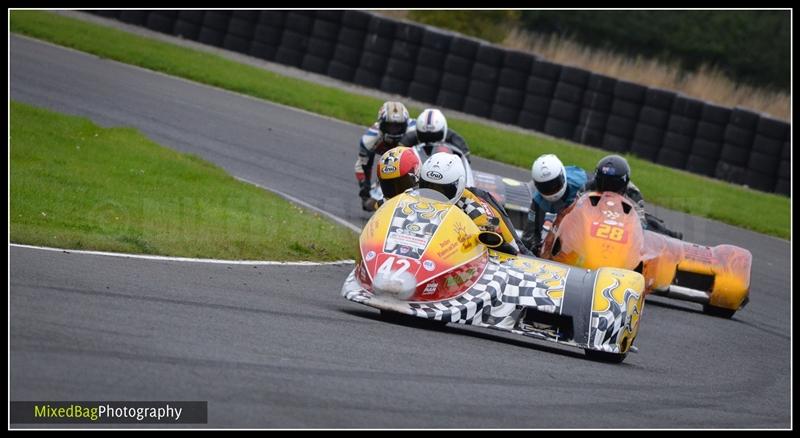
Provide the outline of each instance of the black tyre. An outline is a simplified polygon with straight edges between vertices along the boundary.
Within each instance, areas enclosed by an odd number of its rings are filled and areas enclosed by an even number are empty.
[[[261,43],[257,41],[253,41],[250,46],[248,53],[252,56],[262,59],[273,61],[277,51],[277,46],[269,45]]]
[[[700,120],[697,125],[696,137],[711,141],[717,142],[721,142],[724,136],[725,126]]]
[[[452,35],[436,29],[430,28],[426,28],[422,38],[422,45],[442,53],[446,53],[449,49],[450,43],[453,39]]]
[[[714,176],[716,169],[717,161],[700,156],[696,155],[689,155],[688,159],[686,163],[685,169],[691,172],[712,177]]]
[[[495,103],[492,107],[490,115],[491,119],[504,123],[511,124],[515,123],[519,116],[519,109],[505,106],[499,103]]]
[[[310,37],[308,40],[307,49],[307,54],[330,60],[334,55],[336,47],[335,40],[327,40],[314,37]]]
[[[662,145],[664,138],[664,133],[663,129],[640,123],[636,125],[633,137],[634,143],[640,142],[659,147]]]
[[[608,118],[606,126],[606,132],[621,137],[630,138],[634,131],[636,125],[635,120],[632,119],[611,114]]]
[[[466,38],[454,38],[450,45],[450,53],[457,56],[465,58],[471,61],[475,58],[478,49],[480,45],[478,41]]]
[[[523,110],[528,112],[537,114],[545,116],[548,114],[552,99],[538,95],[532,94],[527,94],[524,99],[523,104]]]
[[[381,75],[372,71],[368,70],[364,68],[358,68],[353,80],[357,84],[371,88],[379,88],[381,83]]]
[[[615,86],[614,93],[615,97],[631,102],[640,104],[643,102],[645,93],[647,89],[647,87],[628,81],[619,80]]]
[[[556,99],[554,99],[551,104],[549,109],[548,116],[559,119],[564,122],[568,122],[574,125],[578,118],[580,111],[580,106],[572,103],[566,102]]]
[[[701,114],[701,120],[722,125],[727,125],[730,119],[731,109],[721,106],[706,102],[703,106]]]
[[[382,75],[385,70],[387,66],[388,61],[387,57],[368,51],[364,51],[360,60],[359,69],[367,70],[374,73],[378,75]]]
[[[669,116],[667,127],[667,131],[677,134],[689,137],[694,137],[697,126],[697,122],[696,119],[674,114]]]
[[[344,81],[351,82],[355,74],[356,69],[351,65],[344,64],[334,59],[329,65],[327,74],[332,77]]]
[[[354,10],[346,10],[342,16],[342,23],[347,27],[358,29],[366,29],[370,21],[371,15],[365,12]]]
[[[558,80],[562,67],[562,65],[551,62],[538,59],[532,65],[531,74],[536,77],[549,80],[554,82]]]
[[[576,104],[580,103],[583,95],[583,91],[584,91],[582,87],[565,82],[561,81],[563,82],[558,82],[554,91],[554,98],[564,102],[572,103]]]
[[[701,117],[701,113],[703,108],[704,102],[700,100],[681,95],[677,95],[674,99],[671,111],[674,114],[697,120]]]
[[[585,355],[587,359],[594,361],[610,363],[622,363],[625,359],[627,357],[627,353],[621,354],[615,353],[611,353],[589,349],[585,349]]]
[[[734,309],[728,309],[715,306],[711,305],[704,305],[703,309],[706,314],[717,317],[730,319],[737,311]]]
[[[498,85],[505,87],[524,91],[528,75],[521,71],[508,68],[504,68],[500,70],[498,81]]]
[[[290,49],[286,47],[279,47],[276,53],[275,58],[276,62],[290,66],[297,67],[301,65],[303,58],[303,52]]]
[[[188,40],[197,40],[201,29],[199,25],[181,20],[180,19],[176,21],[175,26],[173,30],[173,34]]]
[[[574,134],[575,129],[575,125],[574,123],[551,117],[547,117],[544,127],[544,132],[556,138],[571,139]]]
[[[609,113],[613,102],[613,98],[611,95],[587,90],[583,95],[582,99],[583,107],[589,109],[601,111]]]
[[[345,65],[349,66],[353,68],[357,67],[360,61],[361,53],[360,49],[353,48],[346,45],[338,44],[335,49],[333,57],[333,60]]]
[[[718,161],[714,177],[737,184],[744,184],[747,169],[743,166],[739,166],[722,161]]]
[[[318,10],[315,15],[317,19],[326,20],[337,24],[341,23],[342,18],[344,11],[340,10]]]
[[[781,150],[783,146],[783,142],[763,135],[759,133],[757,133],[754,138],[753,145],[753,151],[777,157],[780,156]]]
[[[254,40],[263,44],[275,46],[279,46],[283,33],[282,27],[273,27],[265,25],[258,25],[255,29],[254,36]]]
[[[723,145],[720,156],[722,160],[728,163],[743,166],[747,164],[749,157],[750,153],[748,149],[725,143],[727,144]]]
[[[588,71],[577,67],[565,66],[561,70],[559,80],[561,82],[569,84],[577,87],[583,90],[587,85],[591,73]]]
[[[256,26],[255,22],[245,20],[241,18],[235,16],[231,18],[229,23],[227,33],[244,39],[249,40],[253,38]]]
[[[148,11],[134,10],[126,10],[120,12],[119,19],[120,21],[131,24],[141,26],[145,23],[149,13]]]
[[[525,97],[524,93],[517,89],[507,88],[502,86],[497,88],[495,96],[495,103],[503,106],[511,108],[517,111],[521,108]],[[516,113],[514,117],[516,120]]]
[[[449,91],[445,89],[439,91],[436,102],[437,105],[442,107],[460,111],[464,104],[464,97],[463,93],[453,92]]]
[[[770,117],[762,117],[759,120],[756,127],[756,131],[760,134],[773,139],[783,140],[788,138],[790,127],[788,123],[782,120],[778,120]]]
[[[234,19],[245,21],[252,23],[258,22],[259,16],[259,11],[255,10],[236,10],[232,12],[231,18]]]
[[[363,30],[344,27],[341,28],[337,38],[338,43],[352,48],[360,50],[363,46],[366,34]]]
[[[546,114],[539,113],[522,110],[519,115],[517,122],[517,126],[518,125],[524,128],[539,131],[543,129],[546,118]]]
[[[396,312],[384,310],[380,310],[380,317],[383,321],[396,324],[419,328],[432,328],[445,326],[448,322],[444,321],[431,320],[410,315],[403,314]]]
[[[470,83],[468,91],[468,96],[473,98],[487,102],[493,102],[496,88],[494,84],[480,80],[472,79]]]
[[[318,57],[308,53],[304,56],[300,67],[305,70],[321,74],[326,74],[329,62],[329,60],[325,58]]]
[[[677,94],[671,91],[657,88],[648,88],[645,94],[644,105],[650,107],[657,108],[669,112],[677,95]]]
[[[478,78],[482,81],[492,83],[496,83],[499,75],[499,69],[495,67],[482,63],[476,62],[473,66],[471,74],[472,78]]]
[[[725,128],[724,139],[724,143],[743,148],[749,148],[752,146],[754,138],[754,131],[741,128],[735,125],[730,124]]]
[[[687,163],[688,157],[685,153],[686,152],[676,151],[672,149],[662,147],[658,152],[656,162],[667,166],[679,169],[684,169]]]
[[[752,111],[736,107],[731,112],[730,119],[730,123],[744,129],[749,130],[755,130],[757,124],[760,117],[758,113]]]
[[[641,158],[649,160],[655,162],[658,156],[660,150],[658,146],[639,141],[634,140],[630,144],[630,151],[634,154]]]
[[[651,126],[662,128],[666,127],[669,118],[669,114],[667,111],[648,106],[642,106],[638,119],[640,123],[644,123]]]
[[[407,94],[410,81],[405,80],[401,78],[397,78],[387,75],[382,78],[380,86],[380,89],[387,92],[400,95],[405,95]]]
[[[777,174],[779,178],[789,179],[791,175],[791,171],[790,162],[789,160],[781,160],[778,166],[778,170]]]
[[[372,52],[377,54],[381,54],[381,56],[387,56],[391,54],[392,48],[392,41],[391,39],[368,33],[363,46],[364,50]]]
[[[471,73],[473,65],[473,61],[467,58],[451,54],[448,54],[444,60],[443,69],[445,72],[457,74],[465,76],[469,75]]]
[[[279,28],[283,28],[287,14],[287,11],[268,10],[264,11],[261,11],[260,16],[259,14],[258,24],[267,27]]]
[[[552,97],[556,85],[556,81],[545,79],[538,77],[532,76],[528,78],[526,89],[527,94],[533,94],[550,98]]]
[[[224,34],[217,30],[205,27],[202,27],[197,40],[201,43],[210,45],[218,47],[222,46],[224,39]]]
[[[222,33],[227,32],[228,25],[230,20],[231,12],[229,11],[212,10],[206,12],[203,19],[203,28],[210,28]]]
[[[518,71],[526,75],[530,73],[535,57],[528,53],[515,50],[505,50],[504,58],[502,65],[504,68]]]
[[[768,155],[753,151],[750,155],[748,163],[748,168],[763,174],[776,176],[778,170],[778,166],[780,161],[779,157],[775,155]]]
[[[395,40],[392,47],[391,58],[414,64],[416,62],[420,48],[418,45],[400,40]]]
[[[464,112],[482,117],[488,117],[491,111],[492,103],[488,102],[484,100],[478,99],[471,96],[467,96],[464,103],[463,112]]]
[[[298,33],[290,29],[286,28],[283,33],[280,46],[280,49],[287,49],[293,51],[300,52],[302,55],[307,49],[309,37],[305,34]]]
[[[781,179],[783,178],[777,180],[774,191],[776,193],[789,196],[791,193],[791,183],[789,179]]]
[[[226,49],[241,53],[248,53],[250,44],[249,40],[232,34],[229,34],[225,36],[223,43],[223,47]]]
[[[716,160],[719,158],[722,147],[722,144],[719,142],[714,142],[702,139],[703,138],[694,138],[692,145],[691,153],[709,159]]]
[[[638,119],[639,113],[641,109],[641,105],[633,102],[617,98],[615,98],[612,103],[611,111],[610,112],[615,115],[632,119]]]
[[[387,18],[379,16],[372,16],[367,27],[368,33],[374,34],[384,38],[390,41],[394,39],[396,30],[396,22]]]
[[[442,78],[440,89],[461,94],[466,94],[469,87],[469,78],[465,76],[458,75],[451,73],[445,73]]]
[[[603,137],[603,132],[599,130],[591,129],[585,129],[579,126],[575,130],[573,137],[573,141],[579,143],[592,146],[599,147],[602,145]]]
[[[630,142],[629,138],[620,136],[607,132],[603,136],[602,148],[610,151],[619,152],[627,152],[630,146]]]
[[[311,32],[311,35],[317,38],[324,40],[334,41],[337,39],[340,27],[341,26],[337,23],[321,19],[314,20]]]
[[[414,74],[414,82],[416,82],[427,85],[433,87],[438,87],[440,83],[442,74],[441,70],[427,67],[423,65],[418,64],[415,69]]]
[[[430,68],[436,68],[438,69],[442,67],[444,63],[446,56],[446,52],[441,52],[424,46],[420,48],[416,61],[416,65],[423,65]]]
[[[604,131],[607,123],[608,115],[607,113],[584,108],[582,109],[578,118],[578,123],[579,127],[584,128]]]
[[[417,45],[421,43],[424,32],[424,28],[417,24],[398,22],[395,29],[395,35],[397,39]]]
[[[690,137],[672,132],[666,131],[664,134],[663,147],[668,148],[688,154],[692,150],[693,139]]]
[[[182,10],[178,12],[178,20],[184,21],[190,23],[197,25],[202,25],[205,11],[199,10]]]
[[[164,33],[171,34],[173,30],[175,23],[175,19],[171,19],[154,13],[151,13],[148,17],[145,26],[150,29],[156,31]]]
[[[594,73],[590,75],[587,86],[587,89],[601,93],[612,95],[615,87],[618,80],[614,78],[604,75]]]
[[[480,44],[476,52],[475,59],[476,61],[492,67],[501,67],[505,53],[504,50],[492,45]]]
[[[438,91],[435,87],[423,84],[416,82],[411,82],[408,91],[408,95],[412,98],[419,101],[427,103],[435,103]]]
[[[773,174],[764,174],[748,168],[745,178],[745,184],[750,188],[767,192],[771,192],[775,185],[777,177]]]

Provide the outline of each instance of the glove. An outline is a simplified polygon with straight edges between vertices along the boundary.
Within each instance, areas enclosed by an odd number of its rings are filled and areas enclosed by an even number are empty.
[[[359,192],[359,197],[363,200],[370,198],[370,195],[371,185],[370,181],[365,179],[365,180],[359,182],[360,189]]]

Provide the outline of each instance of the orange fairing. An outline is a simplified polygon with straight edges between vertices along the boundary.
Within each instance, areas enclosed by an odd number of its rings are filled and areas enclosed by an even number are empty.
[[[452,209],[458,210],[456,206],[423,198],[412,192],[393,197],[375,213],[365,227],[360,239],[360,258],[357,263],[355,274],[364,289],[372,291],[374,287],[397,288],[397,296],[405,300],[418,301],[435,301],[454,297],[470,287],[482,274],[488,259],[484,248],[475,237],[480,232],[473,222],[464,214],[449,214]],[[389,275],[391,284],[384,285],[372,284],[381,272]]]
[[[643,233],[638,216],[631,203],[617,194],[608,192],[603,194],[597,193],[579,198],[573,205],[562,213],[557,220],[555,232],[550,234],[546,240],[543,254],[554,260],[573,265],[593,269],[604,267],[615,267],[634,270],[640,262],[643,237]]]
[[[669,294],[681,290],[698,291],[689,295],[689,299],[722,308],[734,310],[741,307],[749,294],[750,277],[752,257],[749,251],[732,245],[704,246],[683,241],[642,229],[639,218],[629,201],[614,193],[592,193],[581,196],[574,204],[559,215],[552,232],[547,236],[543,249],[543,255],[553,260],[591,269],[597,269],[604,266],[640,270],[645,278],[646,293],[656,292]]]

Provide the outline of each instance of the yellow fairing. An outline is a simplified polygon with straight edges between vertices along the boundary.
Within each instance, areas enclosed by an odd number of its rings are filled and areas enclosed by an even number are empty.
[[[609,339],[619,350],[610,352],[623,354],[627,352],[632,344],[638,332],[639,322],[644,306],[644,277],[639,273],[627,270],[611,268],[603,268],[598,270],[595,283],[592,307],[592,325],[594,329],[592,343],[598,348],[608,349],[607,343]]]

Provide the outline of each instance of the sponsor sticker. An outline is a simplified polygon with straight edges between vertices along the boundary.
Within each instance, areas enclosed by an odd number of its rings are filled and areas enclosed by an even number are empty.
[[[423,263],[423,268],[427,270],[428,271],[433,271],[436,267],[436,263],[431,260],[425,260]]]
[[[414,223],[410,223],[405,227],[406,229],[407,230],[414,233],[418,233],[421,231],[421,227],[419,225]]]
[[[440,173],[435,171],[428,171],[426,174],[427,177],[434,180],[441,180],[443,177],[444,176]]]
[[[366,254],[365,259],[367,261],[369,261],[376,257],[376,253],[373,251],[371,250]]]
[[[429,295],[435,293],[437,289],[438,285],[439,284],[435,282],[431,282],[426,285],[426,286],[423,292],[423,295]]]
[[[396,232],[391,232],[388,236],[388,241],[397,244],[406,246],[417,249],[423,249],[427,246],[428,240],[426,238],[409,235]]]

